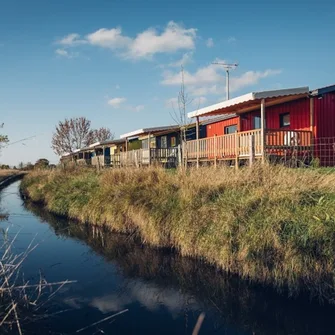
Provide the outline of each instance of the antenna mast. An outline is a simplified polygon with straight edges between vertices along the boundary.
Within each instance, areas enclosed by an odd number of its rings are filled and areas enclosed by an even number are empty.
[[[235,69],[238,65],[238,63],[227,64],[227,63],[214,62],[211,64],[219,65],[223,66],[226,71],[226,100],[229,100],[229,72],[231,69]]]

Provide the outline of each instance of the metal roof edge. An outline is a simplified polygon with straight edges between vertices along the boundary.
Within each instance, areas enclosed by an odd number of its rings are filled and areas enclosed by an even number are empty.
[[[191,118],[198,116],[206,115],[208,113],[221,109],[244,103],[244,102],[275,97],[304,94],[309,94],[309,87],[307,86],[305,87],[292,88],[286,89],[276,90],[255,92],[251,92],[241,96],[228,100],[219,103],[188,113],[188,117]]]
[[[192,112],[187,113],[188,118],[191,118],[202,115],[213,110],[221,109],[229,106],[239,104],[239,103],[254,99],[254,97],[253,93],[247,93],[247,94],[231,99],[212,105],[208,106]]]
[[[129,137],[133,137],[134,136],[139,135],[144,132],[144,131],[143,127],[142,129],[138,129],[134,131],[120,135],[120,139],[124,139]]]
[[[178,125],[174,125],[172,126],[160,126],[147,128],[143,128],[127,133],[120,135],[120,139],[123,139],[132,137],[134,138],[146,133],[151,132],[158,132],[168,130],[172,130],[179,127]]]
[[[303,87],[292,88],[277,90],[266,91],[260,92],[255,92],[253,93],[254,97],[255,100],[259,99],[263,99],[267,98],[285,96],[302,94],[306,93],[307,94],[309,93],[309,89],[308,85]]]

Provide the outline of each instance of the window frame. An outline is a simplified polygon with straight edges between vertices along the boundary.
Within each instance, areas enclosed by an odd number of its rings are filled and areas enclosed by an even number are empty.
[[[168,147],[168,139],[166,135],[162,136],[161,135],[160,142],[160,148],[163,149],[167,149]],[[163,145],[164,142],[164,147]]]
[[[237,124],[232,125],[226,126],[224,128],[224,133],[225,135],[232,134],[237,132]],[[227,129],[233,128],[234,126],[235,130],[236,131],[231,132],[227,132]]]
[[[290,127],[291,124],[290,119],[290,113],[288,112],[283,113],[279,114],[279,124],[280,128],[285,128]],[[287,115],[289,117],[288,124],[285,125],[284,119]]]
[[[259,115],[254,115],[253,118],[253,129],[260,129],[262,128],[262,124],[260,123],[262,123],[261,116]],[[259,120],[259,127],[256,128],[256,119]]]
[[[171,147],[176,147],[177,143],[177,139],[176,136],[172,136],[171,139]]]

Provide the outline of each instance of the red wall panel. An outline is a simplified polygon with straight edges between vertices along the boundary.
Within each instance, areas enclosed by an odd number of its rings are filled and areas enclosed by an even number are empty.
[[[286,113],[290,113],[290,126],[285,129],[300,130],[310,130],[310,107],[308,98],[304,98],[294,101],[285,103],[278,105],[267,107],[265,109],[266,128],[271,129],[280,129],[280,114]],[[253,117],[256,115],[260,116],[260,110],[255,112],[245,114],[241,116],[241,131],[246,131],[254,129],[253,121]]]
[[[328,93],[319,98],[314,98],[314,107],[315,115],[314,119],[315,129],[315,135],[317,138],[328,137],[335,137],[335,93]]]
[[[229,119],[210,124],[206,126],[206,131],[207,137],[212,137],[215,135],[219,136],[224,134],[224,129],[225,127],[238,124],[238,117],[234,117]]]

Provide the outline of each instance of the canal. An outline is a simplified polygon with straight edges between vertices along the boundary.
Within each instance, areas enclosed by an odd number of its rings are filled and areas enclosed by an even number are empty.
[[[270,288],[254,284],[223,273],[200,261],[182,257],[170,250],[160,250],[144,246],[131,236],[121,235],[82,225],[51,215],[42,208],[22,200],[19,193],[19,181],[2,190],[0,196],[0,210],[9,214],[8,220],[0,222],[3,232],[8,228],[9,239],[16,236],[13,249],[15,253],[24,252],[31,243],[38,246],[24,261],[20,275],[31,283],[37,282],[42,275],[49,283],[75,279],[75,283],[65,285],[43,306],[50,316],[46,318],[39,318],[25,325],[23,334],[191,334],[200,313],[205,312],[205,317],[200,334],[252,335],[273,334],[307,335],[334,334],[333,318],[335,307],[322,305],[315,301],[310,301],[309,297],[288,298],[287,293],[279,294]],[[110,318],[114,314],[125,310],[123,314]]]

